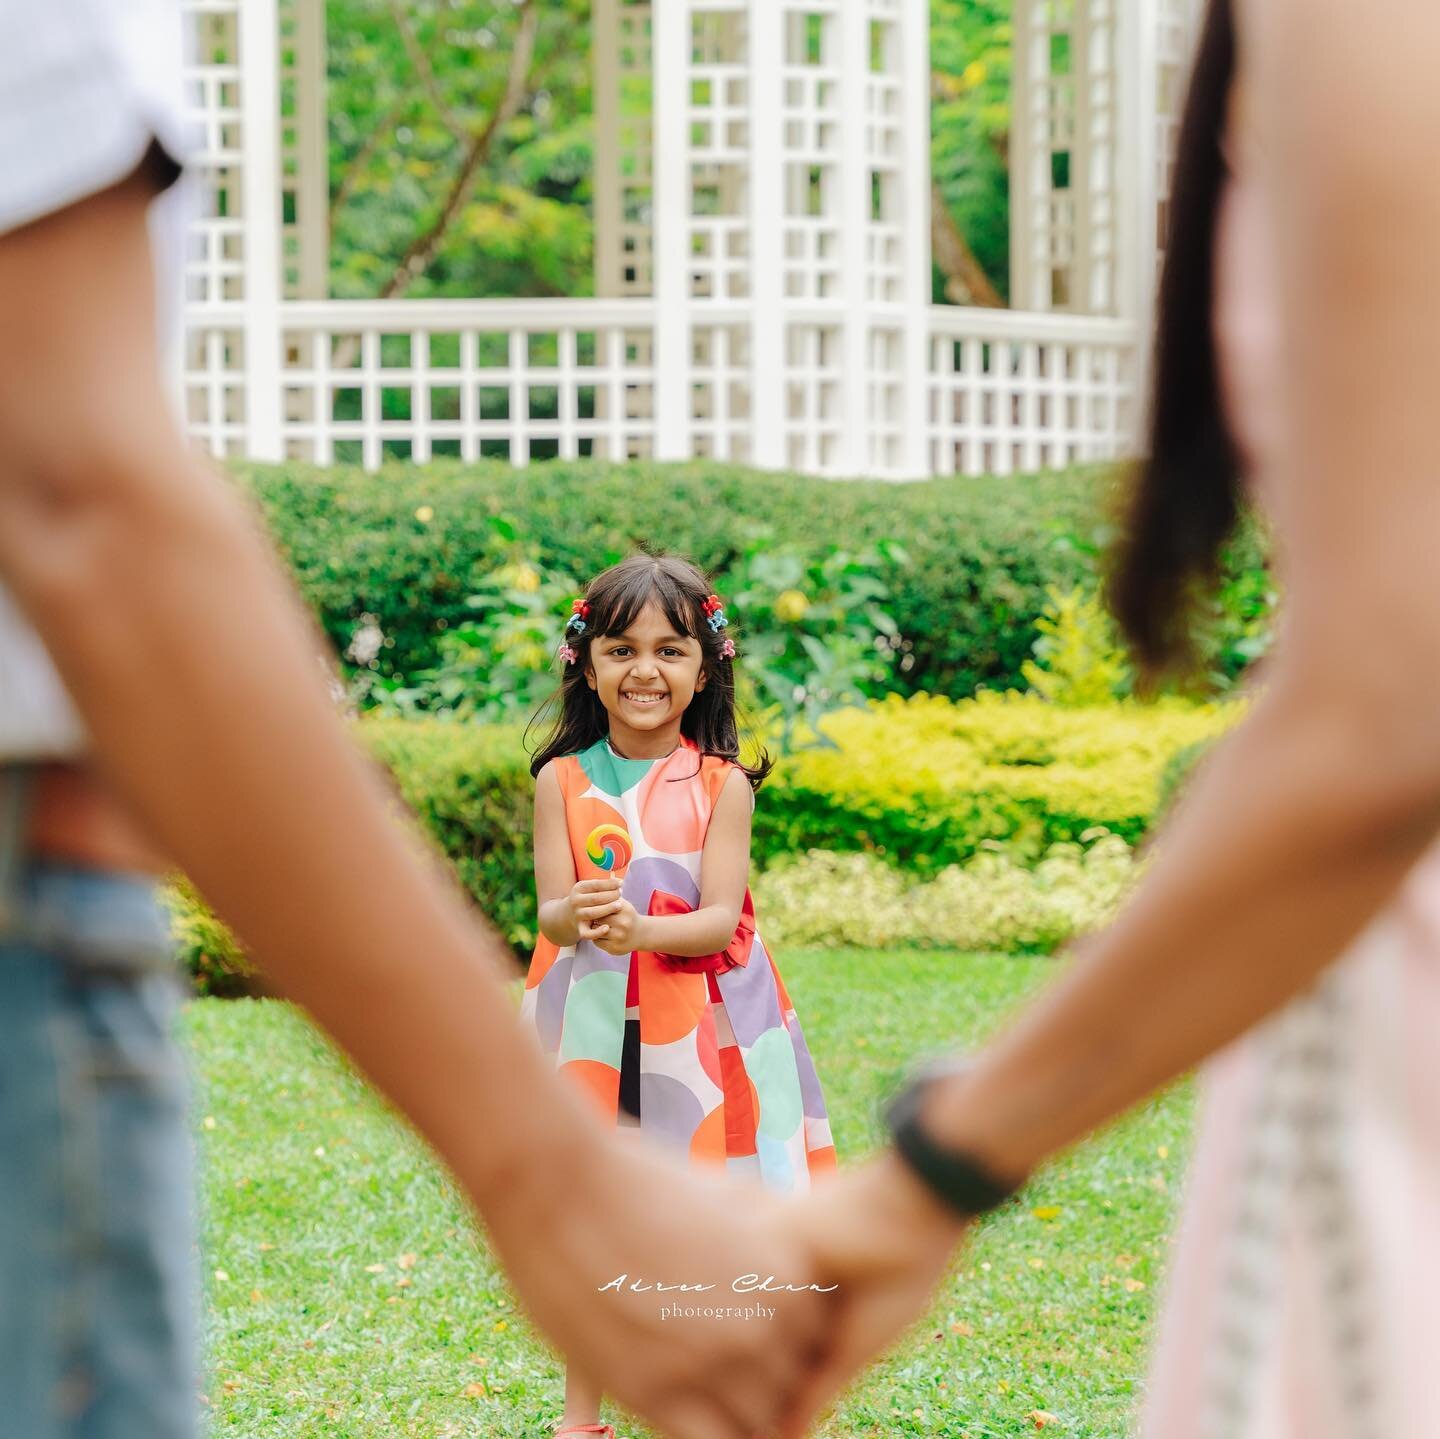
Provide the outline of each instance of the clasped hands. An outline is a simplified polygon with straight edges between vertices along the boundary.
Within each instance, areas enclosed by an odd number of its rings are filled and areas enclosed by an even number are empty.
[[[599,1136],[585,1164],[587,1204],[550,1206],[547,1227],[565,1258],[560,1273],[597,1275],[606,1292],[568,1286],[556,1313],[533,1290],[529,1296],[543,1325],[581,1369],[589,1370],[620,1402],[653,1422],[668,1439],[800,1439],[862,1367],[894,1344],[925,1311],[967,1228],[965,1223],[933,1197],[892,1149],[818,1180],[807,1194],[789,1199],[732,1176],[676,1166],[666,1157],[616,1146]],[[729,1286],[742,1275],[770,1276],[796,1292],[763,1295],[775,1308],[771,1320],[670,1319],[662,1323],[656,1292],[615,1293],[608,1284],[617,1274],[664,1283],[703,1277],[712,1291],[681,1296],[711,1308],[736,1299]],[[620,879],[608,877],[578,881],[567,898],[578,936],[614,955],[654,947],[653,921],[622,897]],[[509,1257],[545,1291],[556,1281],[556,1268],[538,1258],[531,1239],[510,1249]],[[529,1232],[537,1211],[526,1203],[523,1228]]]
[[[621,896],[621,879],[611,876],[578,881],[570,892],[569,905],[580,939],[591,941],[606,953],[618,955],[653,947],[649,942],[647,917],[640,915],[632,903]]]

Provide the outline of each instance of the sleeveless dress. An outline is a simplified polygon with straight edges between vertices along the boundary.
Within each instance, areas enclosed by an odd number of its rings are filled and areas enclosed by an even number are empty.
[[[747,887],[740,923],[725,951],[708,957],[679,957],[644,951],[612,956],[587,939],[561,949],[542,935],[532,955],[521,1012],[559,1068],[591,1098],[605,1123],[638,1130],[686,1160],[718,1163],[782,1192],[803,1192],[812,1178],[835,1167],[835,1150],[819,1078],[779,971],[755,927],[753,903]],[[642,916],[691,913],[700,903],[701,858],[710,817],[734,763],[701,753],[688,738],[668,757],[652,760],[623,759],[604,738],[585,752],[556,760],[577,879],[622,875],[622,894]]]
[[[1211,1059],[1203,1071],[1201,1112],[1143,1409],[1141,1439],[1354,1439],[1434,1432],[1435,1341],[1440,1334],[1440,960],[1440,845],[1424,856],[1397,896],[1311,989]]]

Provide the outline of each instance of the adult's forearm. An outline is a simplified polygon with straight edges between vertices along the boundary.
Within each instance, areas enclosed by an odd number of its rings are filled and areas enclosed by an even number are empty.
[[[997,1173],[1018,1177],[1228,1042],[1311,983],[1385,901],[1431,840],[1440,818],[1432,781],[1410,791],[1381,773],[1385,755],[1366,751],[1322,709],[1273,695],[1203,770],[1159,850],[1140,892],[1112,927],[1082,944],[1063,975],[979,1056],[976,1066],[938,1091],[926,1116],[953,1143],[985,1156]]]
[[[517,1023],[503,985],[509,951],[477,916],[410,826],[400,823],[375,769],[350,744],[328,695],[320,641],[245,507],[177,445],[155,450],[143,477],[127,474],[82,484],[68,513],[37,515],[32,543],[5,543],[6,576],[47,643],[88,725],[100,767],[160,845],[176,859],[287,994],[305,1004],[458,1168],[478,1199],[512,1189],[540,1134],[563,1147],[590,1132]],[[505,1103],[486,1108],[483,1097],[504,1085]],[[80,562],[57,564],[69,545]]]

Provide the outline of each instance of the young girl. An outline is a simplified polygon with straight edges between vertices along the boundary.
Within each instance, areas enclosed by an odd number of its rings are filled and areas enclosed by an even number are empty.
[[[694,564],[677,557],[634,556],[599,575],[576,604],[559,651],[565,668],[555,729],[531,765],[536,776],[535,859],[540,931],[521,1010],[558,1066],[588,1093],[606,1122],[630,1128],[692,1161],[720,1163],[783,1192],[806,1189],[812,1175],[834,1168],[835,1154],[819,1080],[778,969],[758,934],[748,881],[753,793],[772,768],[766,755],[753,769],[741,765],[734,708],[733,643],[724,609]],[[559,1439],[585,1435],[614,1439],[614,1428],[599,1422],[601,1396],[571,1372]]]

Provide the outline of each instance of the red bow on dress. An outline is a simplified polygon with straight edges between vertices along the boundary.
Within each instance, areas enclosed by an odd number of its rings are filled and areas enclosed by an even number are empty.
[[[747,964],[753,946],[755,931],[753,900],[747,887],[735,932],[724,950],[711,955],[699,956],[682,956],[660,953],[656,956],[672,968],[693,973],[722,973]],[[670,916],[693,913],[695,908],[682,898],[658,889],[652,893],[649,909],[650,916]]]

